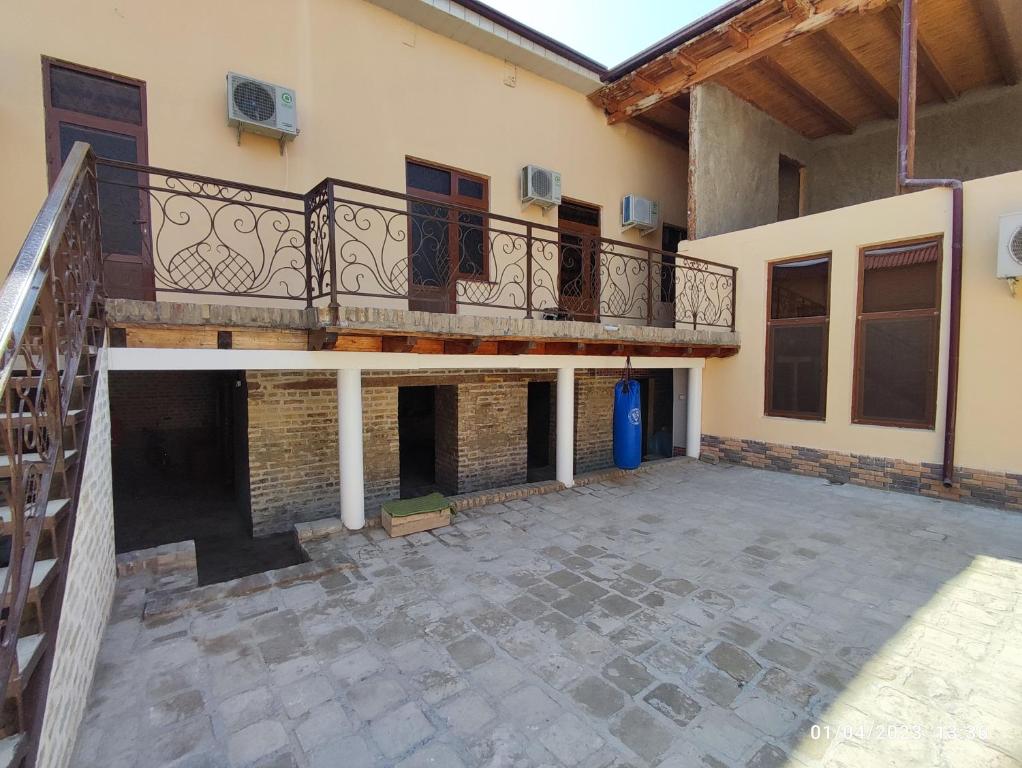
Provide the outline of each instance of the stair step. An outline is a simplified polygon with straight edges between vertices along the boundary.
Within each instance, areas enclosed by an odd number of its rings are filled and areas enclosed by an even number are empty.
[[[45,512],[44,521],[44,528],[49,529],[54,527],[59,517],[68,509],[69,503],[69,499],[57,499],[48,501]],[[10,506],[2,506],[0,509],[0,535],[10,535],[12,526],[12,515]]]
[[[9,417],[6,413],[0,413],[0,425],[6,423],[9,418],[12,422],[19,425],[23,423],[31,423],[33,417],[28,413],[21,413],[13,414]],[[85,413],[84,409],[77,408],[69,410],[65,420],[65,426],[70,426],[77,422],[81,421]],[[45,419],[46,414],[45,410],[38,415],[38,419]]]
[[[39,560],[34,563],[30,586],[30,599],[38,596],[38,594],[56,574],[56,567],[57,561],[53,559]],[[2,567],[0,570],[0,583],[5,582],[7,575],[8,567]]]
[[[18,638],[16,647],[17,665],[18,673],[14,679],[19,689],[29,679],[37,664],[44,648],[45,635],[41,633]]]
[[[0,768],[8,768],[14,765],[16,761],[20,756],[21,749],[25,739],[24,735],[19,733],[0,740]]]
[[[0,478],[6,478],[10,476],[11,466],[10,457],[5,453],[0,456]],[[30,463],[36,463],[40,462],[40,455],[37,453],[27,453],[22,455],[22,461]],[[64,458],[65,464],[71,463],[76,458],[78,451],[75,449],[68,449],[64,451]]]

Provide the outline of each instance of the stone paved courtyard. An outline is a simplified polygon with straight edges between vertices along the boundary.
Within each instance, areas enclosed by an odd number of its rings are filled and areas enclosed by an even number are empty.
[[[74,761],[75,766],[289,766],[343,768],[362,766],[585,766],[751,766],[1002,768],[1022,763],[1022,516],[1008,513],[743,468],[674,461],[626,478],[468,512],[449,529],[389,541],[379,530],[322,541],[314,548],[320,556],[343,550],[359,569],[213,602],[171,619],[140,620],[147,576],[123,577]]]

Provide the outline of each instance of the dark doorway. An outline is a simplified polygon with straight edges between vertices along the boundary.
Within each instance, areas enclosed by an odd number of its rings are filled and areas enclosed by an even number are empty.
[[[554,389],[550,382],[528,382],[527,420],[527,478],[529,482],[535,482],[553,479],[555,475],[552,418],[554,412],[553,395]]]
[[[247,394],[243,372],[196,371],[112,372],[109,376],[110,387],[115,536],[116,552],[127,552],[189,540],[195,541],[199,584],[215,583],[300,562],[301,558],[290,533],[252,538],[248,491]]]
[[[781,154],[778,165],[778,211],[777,220],[782,221],[797,218],[804,214],[805,204],[805,167],[800,163]]]
[[[649,377],[639,379],[641,404],[643,410],[642,431],[643,461],[673,456],[673,375],[671,371],[654,371]]]
[[[416,498],[438,489],[436,479],[436,388],[431,386],[411,386],[398,388],[398,415],[400,482],[400,498]]]
[[[147,127],[145,82],[45,57],[43,58],[43,76],[48,183],[54,183],[75,141],[88,142],[98,157],[145,165],[147,161]],[[104,270],[104,287],[108,296],[146,300],[155,300],[154,267],[145,252],[142,224],[147,220],[147,196],[139,191],[140,175],[130,170],[101,165],[97,170]]]

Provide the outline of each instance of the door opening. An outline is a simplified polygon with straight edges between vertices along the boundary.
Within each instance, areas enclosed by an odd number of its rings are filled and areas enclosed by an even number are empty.
[[[401,498],[412,498],[424,495],[438,489],[436,473],[436,387],[429,386],[398,387],[398,415],[400,491]]]
[[[643,461],[673,456],[673,375],[670,370],[652,372],[648,377],[639,379],[640,387],[640,399],[643,412],[642,429]]]
[[[556,410],[553,400],[555,390],[550,382],[529,382],[528,387],[527,420],[527,478],[529,482],[535,482],[552,479],[556,476],[553,458],[555,454],[553,416]]]
[[[562,231],[559,237],[559,268],[558,277],[560,308],[574,320],[587,321],[596,321],[599,315],[600,221],[600,208],[583,203],[565,200],[558,206],[558,226]]]
[[[249,493],[247,391],[244,372],[194,371],[118,371],[109,374],[115,538],[116,552],[121,553],[190,540],[195,544],[199,584],[216,583],[301,562],[302,558],[290,533],[253,538]]]

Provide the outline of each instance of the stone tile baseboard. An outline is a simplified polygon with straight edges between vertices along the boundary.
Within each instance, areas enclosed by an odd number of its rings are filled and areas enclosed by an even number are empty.
[[[1022,475],[956,467],[955,486],[948,488],[943,485],[941,477],[942,467],[938,464],[908,462],[899,459],[852,454],[736,438],[729,438],[703,434],[700,458],[713,463],[721,461],[747,466],[824,478],[831,481],[917,494],[935,498],[969,502],[1022,511]]]

